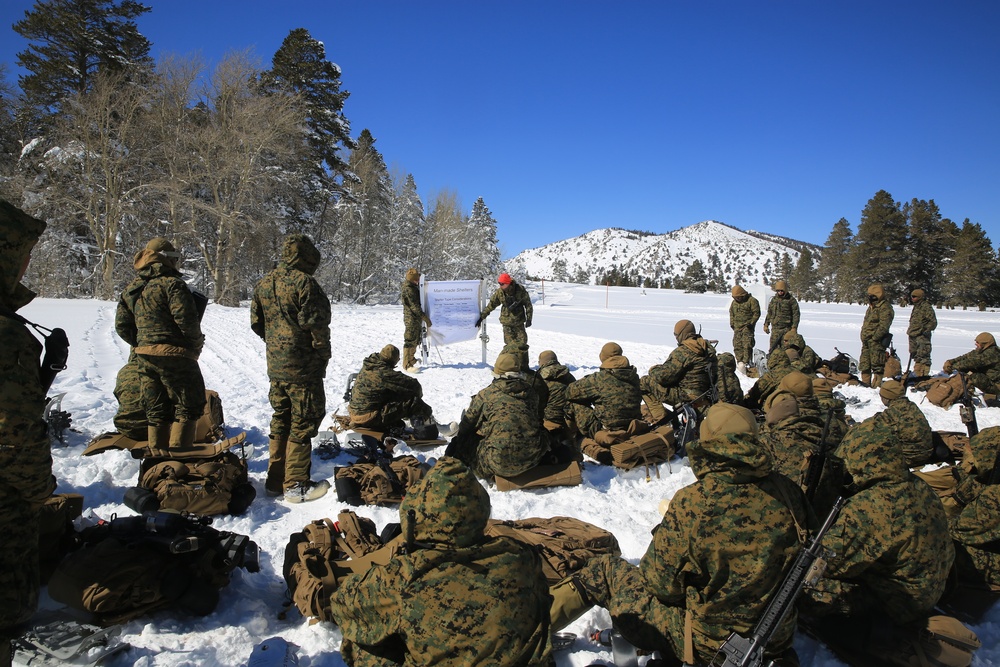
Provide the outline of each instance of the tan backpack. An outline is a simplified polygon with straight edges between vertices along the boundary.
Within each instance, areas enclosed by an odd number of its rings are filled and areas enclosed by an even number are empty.
[[[964,386],[963,379],[958,373],[948,378],[930,380],[917,386],[927,386],[927,400],[940,407],[947,409],[961,398],[964,392]]]
[[[392,478],[379,464],[359,462],[345,467],[338,467],[335,471],[335,482],[338,500],[355,506],[366,505],[389,506],[399,504],[410,487],[423,479],[429,469],[428,465],[421,463],[415,456],[402,456],[392,460],[388,465],[393,474]]]
[[[142,460],[139,477],[139,485],[156,495],[159,509],[179,511],[201,516],[209,516],[221,514],[243,514],[257,493],[248,480],[246,460],[232,452],[226,451],[211,458],[178,459],[147,458]]]
[[[620,548],[617,540],[612,533],[597,526],[573,517],[557,516],[550,518],[531,518],[513,521],[489,520],[485,534],[491,537],[506,536],[536,548],[542,557],[543,571],[550,586],[579,570],[593,557],[606,554],[620,556]]]
[[[282,573],[287,587],[287,606],[294,605],[303,616],[323,621],[333,621],[330,609],[330,597],[342,580],[351,574],[365,572],[372,567],[385,564],[403,549],[401,536],[384,544],[376,532],[374,523],[370,519],[359,517],[352,511],[346,510],[339,513],[337,522],[325,518],[313,521],[300,532],[292,534],[285,550]]]

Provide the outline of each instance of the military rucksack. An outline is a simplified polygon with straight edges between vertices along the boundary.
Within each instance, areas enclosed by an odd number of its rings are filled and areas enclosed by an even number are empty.
[[[214,530],[203,520],[192,519],[176,513],[156,512],[141,516],[115,518],[79,532],[81,548],[70,553],[58,566],[50,579],[48,590],[52,598],[72,608],[93,613],[101,623],[112,624],[135,618],[156,609],[172,608],[194,615],[206,615],[213,612],[218,602],[218,590],[228,584],[232,569],[240,567],[250,572],[259,572],[258,547],[244,535]]]
[[[582,568],[591,558],[606,554],[620,556],[620,548],[617,540],[612,533],[597,526],[573,517],[557,516],[549,518],[531,518],[520,520],[489,520],[485,533],[491,537],[506,536],[535,548],[542,557],[542,567],[549,585],[553,585]]]
[[[157,502],[153,506],[136,507],[132,502],[126,503],[135,510],[154,509],[173,510],[201,516],[224,514],[241,515],[256,496],[255,488],[249,483],[246,460],[230,451],[224,451],[217,455],[205,458],[186,458],[180,459],[144,458],[140,466],[138,487],[147,490],[156,497]]]
[[[944,378],[933,378],[915,385],[916,390],[926,390],[928,401],[937,406],[947,409],[961,398],[965,390],[965,384],[960,374]]]
[[[330,611],[330,597],[344,577],[354,573],[362,573],[374,566],[387,564],[402,549],[402,538],[398,537],[384,544],[370,519],[359,517],[351,510],[339,512],[337,522],[322,518],[311,522],[300,532],[292,534],[285,550],[282,572],[287,588],[286,606],[295,606],[303,616],[324,621],[333,621]]]
[[[422,479],[430,468],[413,456],[403,456],[390,460],[385,460],[379,463],[360,462],[347,466],[335,468],[335,485],[339,501],[348,503],[354,506],[363,505],[389,506],[399,504],[408,489]]]
[[[50,496],[40,507],[38,516],[39,532],[39,555],[41,582],[45,583],[64,556],[75,547],[75,532],[72,521],[81,516],[83,508],[83,496],[79,494],[59,494]]]

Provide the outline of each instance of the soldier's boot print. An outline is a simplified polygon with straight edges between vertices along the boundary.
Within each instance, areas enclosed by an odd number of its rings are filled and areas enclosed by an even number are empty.
[[[265,487],[266,496],[277,497],[282,496],[284,492],[285,470],[285,453],[289,436],[271,436],[269,440],[269,457]]]
[[[556,633],[566,627],[594,606],[582,584],[578,582],[575,576],[570,576],[549,588],[549,592],[553,599],[550,609],[551,630]]]
[[[197,422],[193,420],[175,422],[171,425],[169,435],[169,446],[171,450],[179,450],[190,449],[193,447],[195,434],[197,429]]]
[[[155,450],[167,450],[170,442],[171,428],[171,424],[161,425],[148,424],[147,429],[147,438],[150,447]]]

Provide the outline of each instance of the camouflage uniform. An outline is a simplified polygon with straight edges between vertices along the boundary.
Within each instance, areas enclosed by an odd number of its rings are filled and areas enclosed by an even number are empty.
[[[571,402],[578,430],[586,437],[593,438],[595,433],[602,430],[625,430],[632,420],[642,420],[640,381],[637,371],[629,362],[627,357],[616,355],[604,359],[599,370],[570,385],[567,392],[567,398]]]
[[[548,363],[540,366],[537,373],[545,383],[548,390],[548,398],[545,404],[544,420],[563,429],[573,423],[572,409],[568,400],[568,390],[570,385],[577,381],[566,366],[554,359]]]
[[[0,439],[0,547],[0,657],[9,656],[8,640],[15,626],[31,617],[38,603],[39,585],[39,506],[55,489],[49,441],[42,416],[47,392],[39,373],[43,347],[25,325],[12,315],[32,300],[35,294],[20,283],[21,270],[46,226],[43,221],[32,218],[0,199],[0,341]]]
[[[1000,590],[1000,485],[990,485],[982,481],[993,467],[996,454],[1000,445],[1000,427],[989,427],[981,431],[969,441],[980,475],[974,475],[957,468],[958,483],[953,497],[962,511],[950,520],[950,533],[955,542],[956,554],[956,569],[959,582],[973,587],[995,591]]]
[[[862,350],[859,362],[859,369],[862,373],[864,382],[868,382],[864,374],[870,375],[872,380],[880,380],[884,370],[886,345],[882,342],[889,333],[894,316],[893,308],[885,297],[883,288],[879,285],[873,285],[868,288],[869,297],[874,296],[874,300],[870,299],[865,315],[861,331]]]
[[[915,403],[904,395],[889,400],[885,409],[874,416],[875,420],[884,423],[898,438],[903,456],[908,467],[921,466],[929,462],[934,452],[932,430],[925,416]]]
[[[803,337],[794,329],[786,332],[782,339],[782,347],[785,349],[793,349],[797,351],[799,355],[798,359],[792,362],[793,368],[808,375],[814,375],[818,367],[822,364],[822,360],[818,356],[805,342]]]
[[[133,265],[139,276],[123,290],[117,306],[115,326],[117,334],[132,347],[137,359],[143,406],[148,422],[148,439],[156,446],[166,449],[168,437],[170,447],[186,447],[193,442],[195,424],[204,412],[206,402],[205,387],[198,361],[204,343],[199,314],[193,297],[176,266],[178,255],[165,239],[152,239],[136,256]]]
[[[924,619],[942,595],[954,557],[945,511],[939,499],[927,484],[910,473],[903,461],[897,439],[882,423],[870,418],[852,428],[836,450],[853,480],[852,490],[837,520],[824,539],[823,546],[836,554],[828,562],[825,575],[815,588],[808,588],[800,601],[800,609],[813,616],[835,616],[859,618],[886,617],[896,624],[904,625]],[[887,455],[887,447],[898,450]]]
[[[778,349],[769,355],[767,372],[759,378],[747,393],[743,405],[752,410],[762,410],[766,400],[777,388],[783,378],[794,370],[787,354],[784,350]]]
[[[617,557],[603,556],[591,560],[575,577],[594,604],[607,608],[620,632],[636,646],[673,655],[689,664],[708,664],[721,643],[732,631],[748,636],[800,548],[797,525],[805,529],[814,523],[800,490],[786,478],[772,471],[771,456],[757,439],[755,420],[748,410],[727,404],[718,404],[709,409],[699,439],[689,444],[688,454],[698,481],[679,490],[672,498],[661,523],[653,530],[653,539],[638,568]],[[766,655],[773,658],[790,649],[797,615],[793,609],[770,641]],[[741,426],[713,431],[712,426],[720,415],[740,414]],[[690,611],[694,655],[685,656],[685,613]]]
[[[422,334],[422,324],[431,325],[430,318],[425,314],[421,305],[421,298],[418,282],[420,275],[415,269],[409,269],[406,274],[406,278],[401,285],[401,302],[403,307],[404,327],[403,368],[411,368],[415,360],[415,351],[420,342]]]
[[[737,285],[732,290],[733,298],[729,311],[729,323],[734,333],[733,338],[733,347],[736,360],[745,364],[751,364],[753,360],[753,351],[755,344],[755,328],[761,314],[759,301]]]
[[[907,332],[909,343],[909,354],[915,365],[915,374],[921,376],[929,374],[931,359],[931,336],[937,325],[937,319],[932,305],[924,298],[922,290],[914,290],[913,294],[915,299],[909,321]]]
[[[838,443],[842,440],[849,427],[848,418],[846,414],[846,402],[834,396],[827,380],[817,377],[813,382],[814,394],[821,416],[825,423],[828,414],[830,417],[829,437],[831,442]]]
[[[273,411],[270,427],[270,450],[268,472],[268,489],[275,493],[280,486],[286,490],[309,481],[311,469],[311,443],[325,415],[325,393],[323,381],[331,354],[330,329],[331,309],[329,300],[313,275],[320,262],[320,254],[308,236],[295,234],[285,237],[278,266],[262,278],[255,287],[250,312],[252,330],[265,341],[268,375],[270,380],[269,401]]]
[[[777,295],[770,300],[764,325],[765,333],[770,332],[770,351],[780,347],[782,338],[789,329],[797,329],[800,319],[800,311],[796,298],[786,291],[784,296]]]
[[[138,360],[133,349],[130,353],[127,363],[118,371],[113,394],[120,405],[113,419],[116,430],[127,437],[137,441],[143,441],[147,439],[148,430],[148,421],[142,405],[142,399]]]
[[[644,400],[654,416],[659,405],[668,404],[675,408],[685,403],[697,401],[704,406],[711,404],[711,394],[714,387],[712,379],[717,373],[717,360],[714,350],[707,340],[695,334],[679,343],[664,363],[651,367],[647,376],[642,377],[640,386]]]
[[[543,434],[540,405],[537,394],[524,374],[515,370],[503,370],[489,385],[472,398],[470,405],[463,413],[458,432],[449,445],[447,454],[459,458],[480,477],[489,479],[496,475],[507,477],[519,474],[538,465],[549,451],[548,440]],[[501,359],[513,355],[499,355],[498,367]],[[516,362],[512,362],[512,368],[516,368]]]
[[[402,420],[415,417],[424,419],[431,418],[431,409],[422,399],[422,388],[419,381],[394,368],[399,359],[399,351],[390,344],[382,352],[370,354],[363,362],[362,368],[353,385],[349,407],[352,425],[381,431],[403,426]]]
[[[363,574],[350,575],[330,597],[331,612],[343,635],[342,655],[351,667],[404,664],[409,667],[538,666],[551,664],[549,607],[551,603],[539,556],[531,549],[507,537],[488,538],[483,534],[490,514],[489,494],[457,459],[445,457],[439,460],[424,479],[406,494],[399,511],[404,535],[412,522],[415,549]]]
[[[717,355],[718,374],[716,384],[717,393],[719,401],[740,405],[743,405],[744,395],[736,373],[736,358],[728,352]]]
[[[956,358],[946,361],[944,367],[945,373],[955,371],[965,373],[970,373],[969,379],[972,384],[980,389],[985,393],[996,394],[1000,393],[1000,348],[998,348],[992,335],[984,332],[977,337],[978,348]]]
[[[485,319],[496,307],[501,307],[500,320],[504,334],[504,344],[519,343],[527,343],[526,327],[530,327],[533,315],[533,308],[529,294],[525,288],[513,280],[507,289],[497,288],[480,315],[480,320]]]

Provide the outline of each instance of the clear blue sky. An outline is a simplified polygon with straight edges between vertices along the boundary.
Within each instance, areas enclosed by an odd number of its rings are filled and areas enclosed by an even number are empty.
[[[994,244],[1000,241],[1000,6],[996,0],[681,1],[497,0],[438,1],[322,0],[145,0],[152,10],[138,22],[141,32],[153,43],[153,55],[199,52],[211,63],[228,50],[252,47],[265,66],[290,30],[302,26],[325,45],[328,58],[342,67],[343,88],[351,93],[344,110],[355,136],[368,127],[390,168],[413,174],[425,204],[442,188],[456,190],[466,210],[481,195],[496,219],[504,256],[602,227],[615,226],[663,233],[707,218],[822,244],[835,221],[845,216],[855,230],[864,204],[881,188],[898,200],[935,199],[945,217],[982,223]],[[24,40],[8,29],[0,43],[0,59],[12,68]],[[9,26],[33,4],[26,0],[0,0],[0,21]]]

